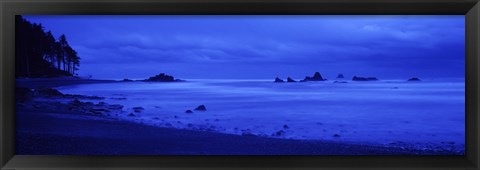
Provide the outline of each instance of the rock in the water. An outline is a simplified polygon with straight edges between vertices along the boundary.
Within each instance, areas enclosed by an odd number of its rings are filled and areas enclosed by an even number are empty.
[[[112,104],[114,105],[108,105],[108,107],[106,108],[114,110],[119,110],[123,109],[124,106],[122,105],[116,104]]]
[[[206,105],[201,105],[197,107],[193,110],[202,111],[206,111],[207,110],[205,106]]]
[[[332,83],[347,83],[349,82],[343,81],[335,81]]]
[[[341,79],[345,77],[344,76],[343,74],[339,74],[338,73],[337,78]]]
[[[298,82],[292,79],[292,78],[288,77],[287,80],[287,82]]]
[[[193,111],[191,110],[186,110],[185,113],[193,113]]]
[[[165,74],[166,73],[161,73],[157,75],[149,78],[144,81],[148,81],[165,82],[170,82],[183,81],[179,79],[175,79],[173,76]]]
[[[411,77],[413,78],[408,79],[408,81],[422,81],[420,79],[416,77]]]
[[[338,134],[334,134],[333,137],[340,137],[340,135]]]
[[[126,78],[121,81],[128,82],[132,82],[134,80],[126,79]]]
[[[130,113],[129,115],[128,113],[128,116],[133,117],[136,115],[134,113]]]
[[[288,125],[284,125],[283,128],[285,129],[289,129],[289,126]]]
[[[133,108],[134,112],[138,113],[143,111],[145,109],[142,107],[133,107],[132,110]]]
[[[315,72],[313,76],[313,77],[306,76],[304,80],[303,79],[304,83],[306,81],[323,81],[327,80],[323,78],[319,72]]]
[[[375,77],[360,77],[354,76],[352,79],[352,81],[376,81],[379,80]]]
[[[277,83],[282,83],[285,81],[283,80],[278,77],[276,77],[274,82]]]

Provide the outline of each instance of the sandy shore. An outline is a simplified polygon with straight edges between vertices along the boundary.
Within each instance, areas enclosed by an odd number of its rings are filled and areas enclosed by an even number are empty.
[[[44,155],[448,155],[453,153],[446,151],[429,151],[390,147],[372,146],[319,141],[312,141],[268,138],[253,136],[244,136],[224,134],[212,132],[184,130],[177,129],[156,127],[118,120],[107,116],[86,114],[75,110],[66,110],[46,111],[40,108],[19,106],[16,113],[17,139],[17,154],[33,155],[37,154]],[[32,88],[56,87],[66,85],[89,83],[101,83],[114,81],[90,80],[24,80],[17,82],[17,86]]]

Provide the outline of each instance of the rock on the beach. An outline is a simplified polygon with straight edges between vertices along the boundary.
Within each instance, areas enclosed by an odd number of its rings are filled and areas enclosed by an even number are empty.
[[[375,77],[360,77],[354,76],[352,79],[352,81],[376,81],[379,80]]]
[[[408,81],[422,81],[420,79],[416,77],[413,77],[407,80]]]
[[[193,110],[202,111],[206,111],[207,110],[205,106],[206,105],[201,105],[197,107]]]
[[[137,106],[139,107],[135,107],[131,108],[135,111],[133,112],[139,113],[143,111],[145,109],[143,107]]]
[[[242,132],[242,134],[240,135],[245,136],[249,136],[254,137],[257,135],[250,133],[252,132]]]
[[[298,82],[294,80],[291,78],[291,77],[288,77],[287,80],[287,82]]]
[[[112,104],[114,105],[108,105],[108,107],[106,108],[114,110],[119,110],[123,109],[124,106],[122,105],[116,104]]]
[[[277,131],[274,135],[275,136],[284,136],[285,135],[285,131],[281,130]]]
[[[16,101],[23,102],[24,102],[31,99],[33,96],[33,92],[32,90],[28,88],[16,87],[15,90],[15,97]]]
[[[343,81],[335,81],[332,83],[347,83],[349,82]]]
[[[64,94],[55,89],[49,88],[42,88],[38,89],[35,89],[35,94],[43,97],[64,97]]]
[[[339,74],[338,73],[337,78],[342,79],[344,78],[344,75],[343,74]]]
[[[105,113],[106,112],[111,112],[109,110],[101,108],[92,108],[94,109],[90,109],[90,112],[98,115],[101,114]]]
[[[276,83],[282,83],[285,81],[283,80],[278,77],[276,77],[274,81]]]
[[[193,111],[191,110],[186,110],[185,113],[193,113]]]
[[[85,104],[77,99],[72,100],[70,103],[69,101],[69,105],[78,107],[79,106],[83,106],[81,105]]]

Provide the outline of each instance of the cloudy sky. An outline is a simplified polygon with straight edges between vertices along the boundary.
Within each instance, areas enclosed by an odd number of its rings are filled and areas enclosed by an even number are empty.
[[[334,78],[339,72],[350,78],[355,75],[360,76],[375,76],[381,79],[406,79],[411,77],[430,78],[464,78],[465,39],[463,15],[447,16],[275,16],[97,16],[79,16],[32,15],[23,17],[32,22],[41,23],[47,30],[51,30],[56,37],[65,34],[70,44],[78,53],[81,58],[79,76],[91,75],[98,79],[143,79],[159,73],[166,73],[182,79],[196,78],[271,79],[277,76],[285,78],[290,76],[298,80],[319,70],[326,78]]]

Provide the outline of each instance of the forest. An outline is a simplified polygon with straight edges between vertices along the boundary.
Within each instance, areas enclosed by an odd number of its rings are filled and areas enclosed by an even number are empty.
[[[17,78],[22,77],[28,77],[32,78],[45,77],[76,76],[76,72],[80,65],[80,58],[77,53],[69,44],[65,35],[63,34],[56,39],[53,35],[51,31],[46,31],[42,25],[43,24],[31,23],[18,14],[15,19],[15,75]]]

